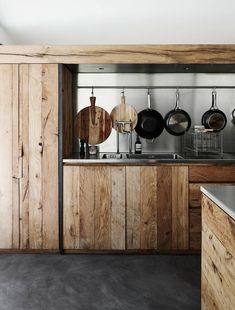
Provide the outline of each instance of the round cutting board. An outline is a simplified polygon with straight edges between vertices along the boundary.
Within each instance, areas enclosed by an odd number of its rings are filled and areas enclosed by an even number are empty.
[[[125,103],[125,98],[124,94],[121,98],[121,103],[113,108],[113,109],[110,114],[112,121],[112,125],[114,129],[120,132],[125,132],[132,130],[136,127],[138,118],[137,112],[134,107]],[[131,121],[132,123],[131,129],[129,124],[124,125],[120,126],[117,126],[117,122],[122,122],[125,121]]]
[[[79,112],[75,118],[75,133],[78,138],[86,140],[84,141],[91,145],[99,144],[105,141],[109,136],[112,130],[112,121],[110,116],[108,112],[99,106],[95,106],[96,97],[90,97],[91,106],[86,107]]]

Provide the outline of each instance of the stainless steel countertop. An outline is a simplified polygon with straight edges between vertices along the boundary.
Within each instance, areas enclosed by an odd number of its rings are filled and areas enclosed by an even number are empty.
[[[214,163],[219,164],[235,164],[235,153],[224,153],[222,158],[220,158],[220,155],[211,154],[207,154],[199,155],[198,157],[191,153],[176,153],[183,158],[176,159],[172,158],[150,159],[145,159],[141,158],[135,159],[131,158],[131,159],[126,156],[129,153],[122,153],[123,158],[102,158],[104,154],[109,154],[111,155],[116,153],[100,153],[97,155],[91,155],[88,157],[82,157],[78,154],[74,154],[69,158],[63,159],[63,163],[68,165],[85,164],[119,164],[123,165],[152,164],[164,163],[185,164],[193,163],[196,164]],[[173,153],[166,153],[169,154],[175,154]],[[160,152],[155,154],[161,154]]]

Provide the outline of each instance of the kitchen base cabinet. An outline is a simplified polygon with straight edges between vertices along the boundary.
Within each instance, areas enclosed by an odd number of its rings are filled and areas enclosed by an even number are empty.
[[[77,166],[64,166],[64,249],[71,249],[102,250],[121,250],[125,249],[125,168],[118,166],[101,166],[97,167]]]
[[[235,271],[234,267],[235,263],[235,221],[227,214],[222,210],[211,200],[205,195],[203,195],[202,202],[203,209],[202,212],[202,309],[212,309],[231,310],[235,308]]]
[[[193,251],[195,250],[200,251],[201,249],[201,229],[202,231],[201,222],[201,195],[200,186],[207,184],[227,184],[227,185],[235,183],[235,165],[193,165],[195,166],[190,165],[189,168],[189,249]]]
[[[64,250],[86,250],[90,251],[103,250],[118,250],[137,251],[141,250],[178,251],[188,249],[188,167],[166,166],[113,166],[109,165],[91,166],[83,165],[79,166],[64,166]]]
[[[126,219],[127,223],[127,249],[144,250],[154,249],[163,250],[188,250],[188,167],[166,166],[126,166],[126,201],[127,215]]]
[[[0,249],[31,250],[58,250],[58,65],[42,64],[25,64],[21,65],[0,65],[0,116],[1,120],[0,137],[3,146],[0,151]]]

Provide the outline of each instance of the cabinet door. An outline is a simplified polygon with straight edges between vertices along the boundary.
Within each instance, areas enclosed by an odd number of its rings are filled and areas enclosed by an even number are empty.
[[[125,168],[119,166],[115,167],[109,166],[90,167],[84,166],[64,166],[64,248],[68,250],[78,249],[95,250],[125,249]]]
[[[2,249],[19,248],[19,180],[20,174],[19,159],[19,140],[18,95],[18,65],[0,65],[0,140],[1,144],[0,153],[0,248]]]
[[[21,159],[21,163],[22,177],[20,181],[20,248],[27,249],[58,249],[58,65],[46,64],[28,64],[19,66],[19,111],[20,115],[19,120],[20,142],[22,154]]]
[[[151,166],[130,166],[126,168],[126,186],[127,242],[127,249],[157,249],[161,250],[180,249],[188,249],[188,167],[157,166],[159,167]]]

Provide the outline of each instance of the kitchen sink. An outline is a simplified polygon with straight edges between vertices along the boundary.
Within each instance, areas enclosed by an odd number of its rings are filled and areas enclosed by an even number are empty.
[[[102,159],[122,159],[123,158],[122,154],[114,153],[105,153],[107,154],[103,154],[101,158]]]
[[[148,153],[144,153],[146,154],[126,154],[126,157],[129,159],[144,159],[149,160],[154,159],[152,160],[169,159],[169,160],[176,159],[183,159],[183,157],[176,153],[152,153],[154,154]]]

